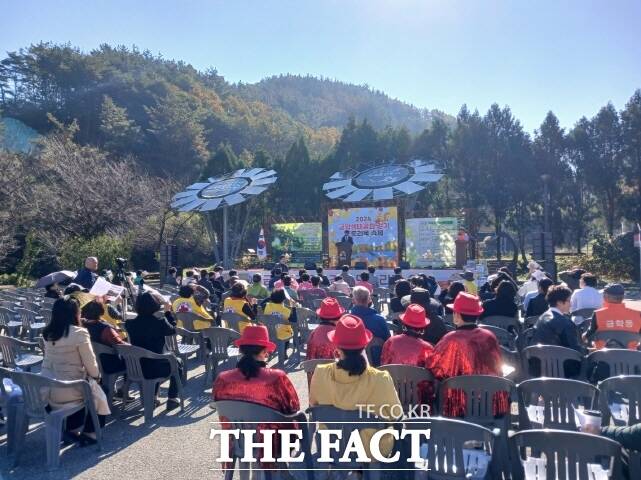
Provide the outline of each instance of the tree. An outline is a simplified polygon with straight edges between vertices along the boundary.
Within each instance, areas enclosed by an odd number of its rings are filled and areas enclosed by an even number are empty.
[[[140,140],[141,130],[133,120],[129,119],[126,108],[117,106],[110,96],[105,95],[102,105],[100,117],[100,130],[104,138],[104,144],[105,148],[115,153],[123,154],[129,150],[134,150]]]
[[[610,103],[599,111],[595,117],[589,120],[584,117],[577,123],[572,133],[572,146],[574,150],[573,158],[580,175],[601,204],[608,234],[613,235],[618,215],[618,205],[620,198],[620,188],[623,172],[623,152],[621,127],[618,114],[613,105]]]
[[[625,109],[621,113],[622,143],[623,167],[624,178],[626,187],[624,201],[622,206],[625,216],[630,220],[638,222],[641,218],[641,90],[636,90],[626,105]]]

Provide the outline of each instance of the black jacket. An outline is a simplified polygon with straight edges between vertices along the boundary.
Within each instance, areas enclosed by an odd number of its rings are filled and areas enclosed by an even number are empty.
[[[494,298],[483,302],[483,307],[484,311],[481,315],[480,319],[491,316],[500,316],[515,317],[518,310],[514,300],[501,298]]]
[[[539,293],[539,294],[530,300],[526,312],[526,317],[539,316],[543,314],[549,307],[548,303],[544,294]]]
[[[164,353],[165,337],[176,333],[175,324],[176,326],[176,320],[171,312],[165,312],[164,318],[159,318],[153,315],[139,315],[135,318],[131,320],[127,320],[125,324],[129,336],[129,340],[132,345],[144,348],[158,354]]]
[[[90,289],[92,288],[98,276],[96,273],[90,270],[85,267],[79,270],[76,276],[73,281],[75,283],[85,288]]]
[[[583,348],[579,342],[579,334],[576,326],[570,317],[559,313],[555,311],[550,310],[541,316],[535,325],[535,331],[532,344],[540,343],[546,345],[555,345],[570,348],[583,353]]]

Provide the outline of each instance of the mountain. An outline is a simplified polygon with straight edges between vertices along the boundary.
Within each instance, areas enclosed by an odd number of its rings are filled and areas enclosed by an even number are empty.
[[[450,125],[454,121],[453,117],[437,110],[420,109],[414,106],[390,97],[383,92],[371,88],[365,85],[356,85],[330,79],[287,74],[266,78],[255,84],[239,84],[235,86],[241,96],[249,100],[257,100],[275,108],[279,108],[297,120],[313,128],[331,127],[342,128],[352,116],[358,120],[366,119],[375,129],[382,129],[388,126],[397,127],[405,126],[411,133],[418,134],[428,127],[434,118],[440,118]]]

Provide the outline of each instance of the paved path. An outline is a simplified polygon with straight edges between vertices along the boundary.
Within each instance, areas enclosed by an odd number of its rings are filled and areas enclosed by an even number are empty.
[[[63,451],[59,470],[49,473],[45,472],[46,460],[44,431],[36,426],[32,428],[27,437],[25,448],[18,467],[12,470],[7,459],[5,429],[0,429],[0,473],[2,479],[55,480],[70,478],[98,480],[143,479],[168,479],[175,480],[201,478],[214,479],[223,479],[222,472],[210,470],[221,467],[214,464],[214,442],[209,440],[210,424],[218,418],[209,406],[211,387],[204,388],[203,380],[204,368],[191,358],[184,413],[177,410],[167,413],[164,408],[166,389],[161,387],[161,406],[156,409],[154,418],[150,425],[143,425],[141,404],[137,400],[129,405],[121,420],[110,420],[104,431],[104,443],[102,451],[98,452],[95,447],[81,448],[73,445]],[[293,370],[289,375],[298,390],[303,409],[307,406],[307,386],[305,373]]]

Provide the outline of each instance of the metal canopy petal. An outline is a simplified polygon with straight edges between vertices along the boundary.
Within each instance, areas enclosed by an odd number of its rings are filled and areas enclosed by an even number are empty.
[[[208,178],[208,182],[213,183],[220,181],[225,179],[225,176],[220,176],[216,177],[210,177]]]
[[[195,195],[196,194],[192,191],[184,191],[174,195],[173,200],[177,200],[181,198],[190,197]]]
[[[346,202],[351,202],[360,201],[367,197],[372,191],[372,189],[358,189],[353,192],[348,196],[344,198],[345,203]]]
[[[257,195],[267,190],[267,187],[257,186],[249,186],[244,189],[239,192],[239,193],[247,195],[248,194],[253,195]]]
[[[233,173],[231,177],[233,178],[243,176],[243,175],[246,170],[247,169],[239,169]]]
[[[322,188],[324,190],[330,190],[341,187],[351,184],[351,180],[347,179],[349,180],[340,180],[329,182],[324,184]]]
[[[214,210],[219,207],[219,206],[222,202],[222,198],[216,198],[214,199],[208,200],[202,205],[198,208],[198,211],[209,211]]]
[[[444,174],[436,173],[415,173],[409,180],[409,181],[416,182],[435,182],[439,180],[443,175]]]
[[[345,178],[343,174],[340,172],[336,172],[329,178],[332,179],[341,179]]]
[[[373,200],[388,200],[393,199],[393,188],[391,187],[385,187],[387,188],[383,188],[375,189],[373,191]]]
[[[271,176],[276,174],[276,171],[274,170],[267,170],[260,173],[253,175],[252,179],[255,180]]]
[[[236,194],[229,195],[225,197],[224,198],[225,201],[227,205],[233,205],[241,203],[245,200],[244,196],[238,193],[234,193]]]
[[[200,183],[195,183],[191,185],[186,188],[188,190],[200,190],[206,187],[211,184],[208,182],[204,182],[206,183],[198,182]]]
[[[425,165],[423,166],[415,167],[415,169],[414,169],[416,173],[421,173],[432,172],[437,169],[436,168],[434,165]]]
[[[253,168],[244,172],[241,176],[247,178],[252,178],[260,173],[265,169],[261,168]]]
[[[358,188],[352,185],[345,185],[347,186],[326,193],[326,196],[331,199],[335,199],[348,194],[349,194]]]
[[[394,187],[394,188],[403,192],[409,195],[415,193],[424,189],[424,187],[410,181],[407,181],[395,186]]]
[[[182,206],[192,202],[198,198],[192,194],[188,197],[183,197],[185,198],[178,199],[171,203],[170,207],[175,209]]]
[[[266,178],[263,178],[256,180],[251,181],[251,186],[258,185],[265,185],[274,183],[278,179],[275,177],[270,177]]]
[[[194,210],[201,206],[206,200],[198,198],[178,208],[178,210],[182,212],[186,212]]]

